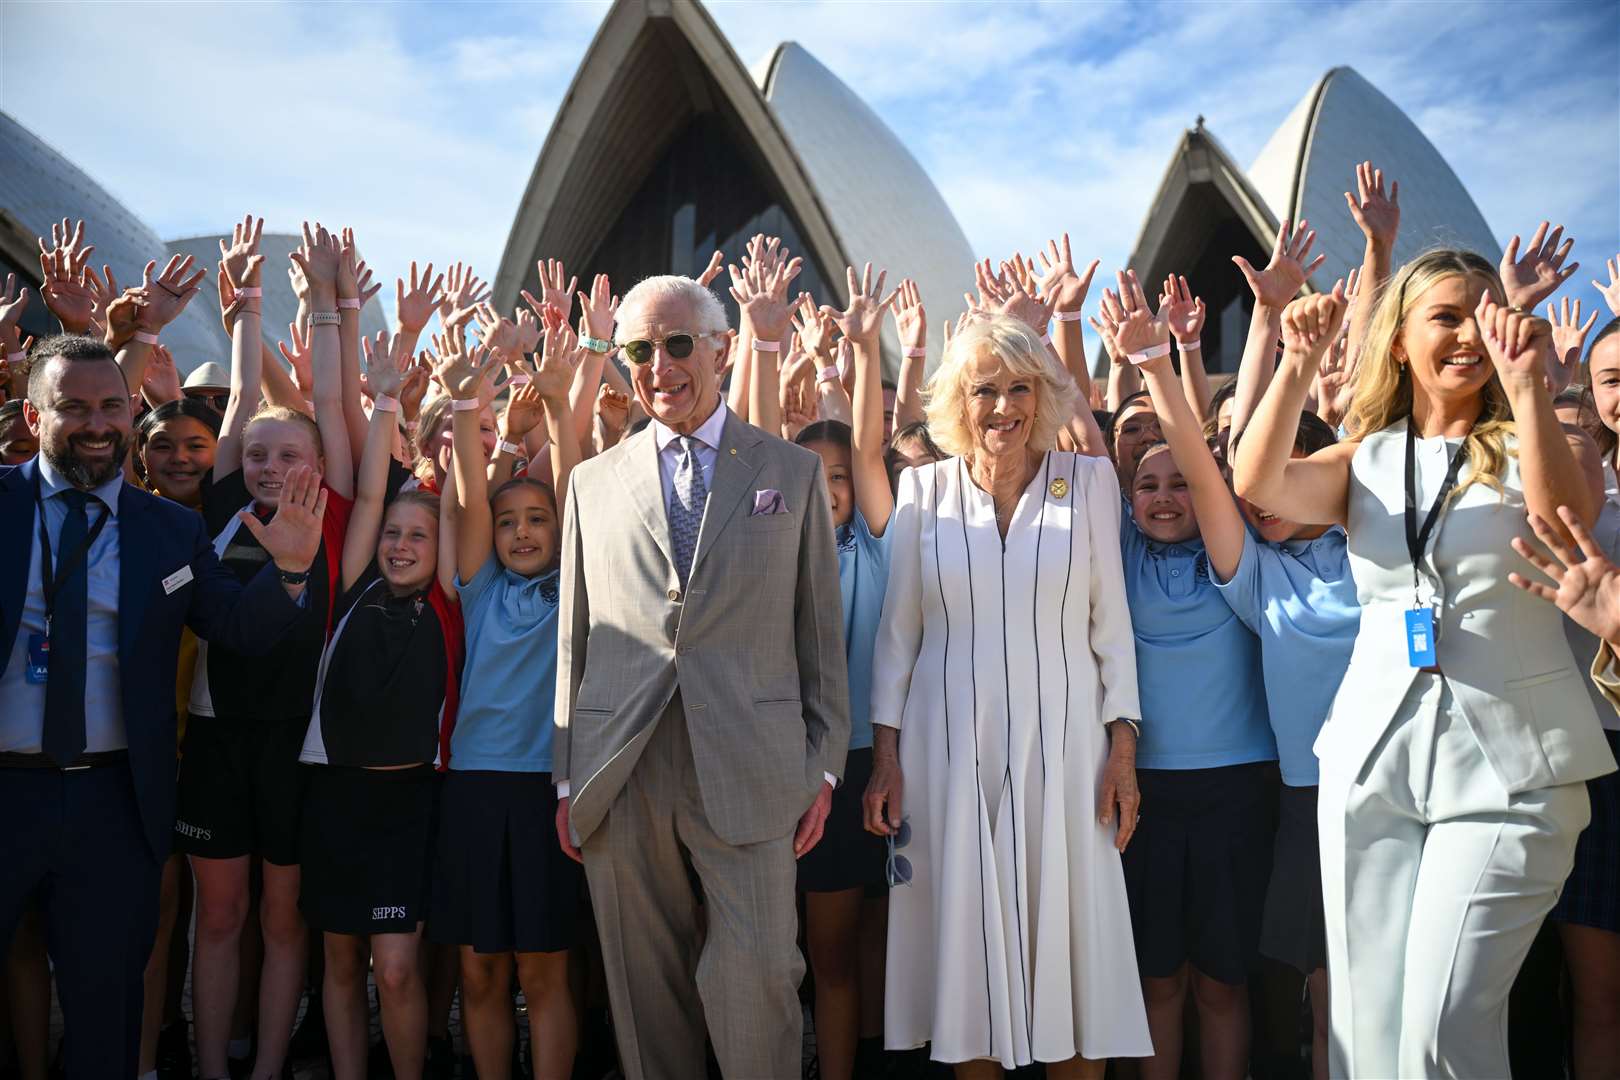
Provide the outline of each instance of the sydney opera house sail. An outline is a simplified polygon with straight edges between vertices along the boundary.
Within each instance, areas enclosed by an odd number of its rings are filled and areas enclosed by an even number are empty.
[[[941,317],[971,281],[972,250],[931,181],[895,136],[851,90],[795,44],[781,45],[751,76],[702,7],[687,0],[621,0],[609,11],[565,97],[518,209],[495,285],[495,300],[504,307],[537,285],[536,259],[557,257],[583,279],[607,272],[619,286],[656,273],[699,273],[717,248],[735,262],[750,234],[776,234],[806,261],[797,286],[831,302],[843,300],[845,265],[859,259],[917,276],[924,295],[937,297]],[[715,289],[734,310],[721,281]]]

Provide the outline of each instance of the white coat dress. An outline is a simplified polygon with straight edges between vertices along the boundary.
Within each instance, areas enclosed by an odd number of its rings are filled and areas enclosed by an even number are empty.
[[[1009,1068],[1033,1062],[1151,1055],[1115,825],[1098,825],[1097,795],[1108,752],[1107,722],[1140,716],[1132,630],[1118,545],[1121,505],[1116,477],[1108,460],[1050,451],[1021,497],[1003,545],[991,496],[973,484],[961,459],[906,470],[889,530],[892,563],[874,659],[873,722],[901,729],[902,811],[910,824],[910,841],[899,852],[913,865],[913,882],[890,890],[884,1043],[893,1050],[932,1044],[931,1057],[946,1062],[991,1058]]]

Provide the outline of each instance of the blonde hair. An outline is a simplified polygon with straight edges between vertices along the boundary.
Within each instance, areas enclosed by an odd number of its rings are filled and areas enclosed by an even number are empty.
[[[1498,300],[1505,294],[1495,267],[1476,253],[1458,249],[1436,249],[1423,253],[1400,268],[1379,292],[1359,358],[1353,402],[1345,423],[1351,439],[1360,439],[1412,416],[1413,392],[1410,366],[1395,355],[1393,346],[1407,317],[1422,296],[1438,282],[1456,276],[1480,278]],[[1483,407],[1465,443],[1470,475],[1451,492],[1454,499],[1474,483],[1481,482],[1501,493],[1508,452],[1505,439],[1515,431],[1509,402],[1494,370],[1481,392]]]
[[[975,446],[967,417],[967,364],[986,349],[1012,373],[1034,381],[1036,400],[1028,446],[1041,452],[1055,448],[1059,432],[1074,412],[1080,393],[1071,375],[1050,355],[1035,331],[1018,318],[998,314],[976,319],[952,340],[923,393],[927,428],[934,441],[948,456],[970,456]]]
[[[317,458],[324,459],[324,448],[319,428],[314,419],[305,412],[282,405],[263,403],[252,415],[243,429],[243,440],[245,445],[247,433],[254,424],[262,420],[269,420],[290,423],[305,430],[311,439]]]

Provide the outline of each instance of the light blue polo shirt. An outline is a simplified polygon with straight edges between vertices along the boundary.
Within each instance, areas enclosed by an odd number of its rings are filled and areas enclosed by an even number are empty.
[[[466,630],[466,653],[456,725],[452,735],[450,767],[455,770],[486,770],[516,772],[550,772],[554,701],[557,660],[558,576],[556,571],[528,579],[505,569],[493,552],[471,581],[464,583],[457,579]]]
[[[1312,747],[1341,684],[1359,628],[1360,610],[1349,566],[1346,531],[1336,526],[1317,539],[1267,543],[1246,529],[1243,554],[1230,582],[1215,583],[1242,621],[1259,636],[1268,709],[1284,784],[1299,787],[1318,784],[1318,762]]]
[[[860,511],[856,509],[850,522],[836,531],[850,698],[851,729],[850,750],[872,747],[873,737],[870,708],[875,642],[887,584],[890,551],[886,531],[884,537],[873,537]]]
[[[1135,639],[1142,728],[1136,766],[1148,769],[1201,769],[1277,759],[1277,752],[1267,715],[1259,638],[1239,619],[1216,586],[1201,539],[1166,545],[1148,539],[1127,514],[1121,526],[1122,560]]]

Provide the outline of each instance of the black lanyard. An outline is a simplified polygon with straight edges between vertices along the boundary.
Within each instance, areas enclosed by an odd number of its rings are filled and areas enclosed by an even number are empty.
[[[45,506],[36,488],[36,501],[41,558],[42,577],[41,582],[45,606],[45,634],[49,639],[56,598],[62,585],[77,570],[80,563],[85,561],[92,546],[104,528],[110,515],[108,508],[97,500],[102,512],[89,530],[84,540],[74,551],[67,553],[53,575],[53,556],[45,519]]]
[[[1415,421],[1409,417],[1406,434],[1405,471],[1405,528],[1408,551],[1412,561],[1415,600],[1419,585],[1419,565],[1444,506],[1457,480],[1466,449],[1466,440],[1451,454],[1449,466],[1442,485],[1420,528],[1417,523],[1417,500],[1415,478]]]

